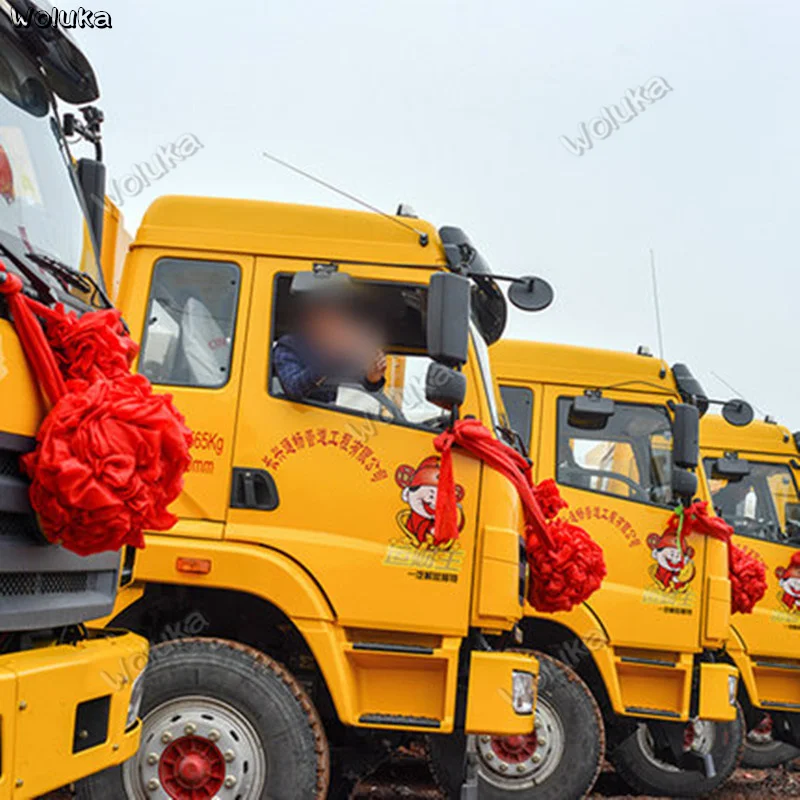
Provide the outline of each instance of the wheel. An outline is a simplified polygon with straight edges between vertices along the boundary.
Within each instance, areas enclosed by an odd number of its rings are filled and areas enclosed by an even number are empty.
[[[77,785],[77,800],[203,800],[230,795],[238,800],[321,800],[326,796],[329,777],[329,751],[322,724],[309,698],[294,678],[279,664],[256,650],[228,641],[212,639],[183,639],[153,647],[145,679],[141,744],[138,753],[126,763],[85,779]]]
[[[609,754],[609,758],[621,779],[638,793],[674,797],[698,797],[707,795],[720,786],[730,777],[740,760],[744,744],[745,732],[744,718],[741,708],[737,706],[737,719],[731,722],[692,721],[687,724],[684,739],[684,751],[700,756],[711,755],[717,775],[709,778],[699,771],[680,768],[656,758],[652,737],[648,728],[643,722],[637,730]]]
[[[770,768],[778,766],[800,756],[800,749],[789,744],[774,739],[772,733],[772,718],[766,714],[760,724],[747,733],[744,750],[741,762],[743,766],[754,768]]]
[[[605,748],[605,733],[601,714],[595,699],[586,685],[570,668],[549,656],[536,652],[540,665],[534,734],[527,736],[496,737],[488,736],[430,736],[431,770],[442,788],[452,798],[458,798],[465,775],[465,753],[473,756],[476,767],[479,797],[483,800],[576,800],[589,794],[601,769]]]

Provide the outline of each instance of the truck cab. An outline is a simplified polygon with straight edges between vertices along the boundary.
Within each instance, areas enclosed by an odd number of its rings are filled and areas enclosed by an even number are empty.
[[[530,734],[537,659],[489,644],[489,635],[509,644],[522,614],[525,583],[521,506],[512,484],[462,452],[453,454],[460,536],[445,545],[436,544],[433,528],[440,464],[434,441],[455,415],[472,415],[498,432],[500,402],[481,328],[494,318],[485,285],[452,272],[440,232],[423,220],[289,204],[193,197],[164,197],[149,208],[127,255],[118,302],[141,348],[137,369],[173,397],[194,432],[191,468],[174,510],[181,521],[167,534],[150,534],[115,622],[151,637],[194,610],[206,621],[203,636],[155,648],[145,687],[143,750],[128,766],[99,779],[95,796],[139,797],[130,787],[153,787],[154,797],[170,797],[170,771],[183,768],[174,743],[202,738],[207,776],[223,763],[222,780],[242,788],[241,798],[327,796],[330,753],[334,761],[332,797],[389,742],[400,743],[413,734]],[[304,286],[345,283],[357,292],[364,325],[381,341],[387,362],[384,388],[371,392],[358,380],[297,397],[278,375],[276,350],[294,333]],[[277,742],[268,735],[271,719],[256,712],[268,702],[287,704],[296,741]],[[238,737],[226,762],[205,719],[224,707],[226,724]],[[257,680],[230,682],[238,668],[258,663]],[[259,750],[284,768],[265,770]],[[170,710],[180,717],[180,725],[168,724]],[[218,786],[210,777],[204,785],[212,795]]]
[[[137,717],[141,673],[147,662],[147,643],[138,636],[110,631],[85,630],[85,623],[112,610],[119,582],[128,579],[134,561],[131,553],[123,564],[119,551],[82,558],[44,540],[28,498],[28,481],[19,468],[19,457],[34,449],[36,434],[47,410],[14,328],[6,302],[0,298],[0,395],[4,412],[0,426],[0,722],[0,799],[33,798],[126,759],[137,749],[140,729]],[[90,309],[102,286],[87,210],[57,112],[56,95],[70,103],[89,103],[96,98],[96,81],[87,60],[61,31],[22,30],[11,24],[9,3],[0,1],[0,259],[8,271],[21,278],[29,295],[49,305],[59,302],[79,314]],[[15,10],[24,12],[28,4],[14,2]]]
[[[728,648],[741,674],[740,694],[749,730],[744,759],[749,766],[774,766],[797,756],[800,745],[800,606],[800,497],[797,480],[800,475],[800,436],[771,421],[751,421],[741,418],[707,415],[701,424],[701,450],[714,504],[718,512],[735,530],[735,542],[764,564],[768,588],[765,596],[756,606],[752,615],[736,616],[732,623],[732,640]]]
[[[509,420],[533,461],[536,480],[554,479],[569,507],[563,513],[602,545],[608,571],[604,584],[586,603],[570,612],[545,615],[527,607],[523,629],[525,646],[542,651],[577,672],[605,720],[606,750],[621,777],[643,794],[690,796],[710,791],[733,771],[742,734],[736,706],[737,673],[723,654],[730,635],[730,591],[725,543],[694,534],[682,545],[666,528],[677,507],[694,499],[709,500],[707,481],[698,466],[697,421],[704,394],[687,369],[651,357],[570,346],[502,340],[490,349]],[[596,756],[587,746],[573,754],[569,737],[561,737],[559,747],[544,747],[535,738],[530,741],[518,771],[519,756],[489,742],[485,751],[495,765],[504,756],[509,796],[526,780],[534,784],[525,797],[550,797],[554,784],[580,772],[591,782],[597,774]],[[567,713],[565,694],[548,694],[541,679],[537,714],[550,725],[539,739],[556,742]],[[592,718],[585,695],[587,723]]]

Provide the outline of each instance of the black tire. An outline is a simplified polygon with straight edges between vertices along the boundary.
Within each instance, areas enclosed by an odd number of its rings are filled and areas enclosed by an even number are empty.
[[[656,760],[647,744],[648,735],[643,726],[618,746],[608,757],[622,780],[637,793],[660,796],[690,798],[706,796],[725,783],[738,765],[742,754],[745,738],[744,716],[737,704],[737,720],[725,723],[713,723],[714,738],[709,751],[713,758],[716,774],[713,778],[708,778],[698,771],[681,769]]]
[[[204,773],[210,763],[215,780],[235,780],[241,800],[323,800],[327,795],[329,776],[329,749],[323,728],[313,704],[300,685],[283,666],[254,649],[220,639],[182,639],[153,647],[146,675],[142,706],[143,732],[139,753],[121,767],[111,768],[81,781],[77,786],[77,800],[128,800],[149,795],[144,787],[147,781],[160,779],[159,767],[168,762],[178,764],[172,757],[188,745],[209,755],[201,759]],[[169,774],[179,774],[177,766]]]
[[[774,739],[770,731],[762,733],[754,729],[748,732],[741,761],[741,765],[752,768],[765,769],[779,766],[800,756],[800,749],[784,742]]]
[[[462,735],[429,736],[429,750],[432,773],[447,797],[457,800],[465,777],[465,755],[468,749],[475,754],[480,800],[576,800],[588,796],[601,769],[605,750],[605,733],[601,713],[590,690],[574,671],[552,657],[536,652],[540,665],[537,706],[537,740],[533,754],[521,763],[520,759],[532,751],[529,747],[512,748],[521,737],[513,737],[506,743],[493,737],[466,737]],[[532,760],[542,748],[546,748],[541,761],[534,765]],[[521,766],[526,771],[518,777],[516,768]],[[501,773],[501,763],[508,767],[508,773]]]

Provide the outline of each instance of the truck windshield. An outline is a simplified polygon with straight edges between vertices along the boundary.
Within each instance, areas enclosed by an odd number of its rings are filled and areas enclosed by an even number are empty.
[[[54,259],[72,269],[84,272],[99,283],[98,265],[66,144],[61,134],[52,97],[38,69],[10,34],[0,31],[0,243],[34,271],[41,271],[25,254],[32,253]],[[88,301],[87,294],[72,286],[69,291],[81,300]],[[42,275],[46,282],[58,289],[61,285],[51,277]],[[5,266],[15,271],[8,259],[4,259]]]
[[[715,477],[713,473],[716,459],[706,458],[704,464],[710,483],[713,502],[720,514],[739,534],[781,543],[791,536],[797,536],[795,510],[800,499],[794,477],[786,464],[750,461],[750,475],[736,481]]]

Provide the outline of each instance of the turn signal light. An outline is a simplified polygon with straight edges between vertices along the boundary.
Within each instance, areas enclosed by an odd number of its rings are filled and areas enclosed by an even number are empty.
[[[210,559],[204,559],[184,557],[177,557],[176,566],[178,572],[201,575],[205,575],[210,573],[212,563]]]

